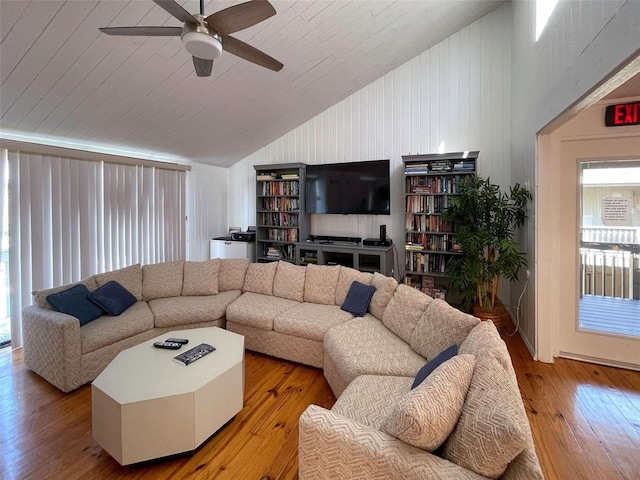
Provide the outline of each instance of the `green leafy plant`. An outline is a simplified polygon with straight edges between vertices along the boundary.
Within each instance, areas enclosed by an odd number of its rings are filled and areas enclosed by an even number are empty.
[[[501,191],[499,186],[491,183],[490,178],[484,179],[476,175],[466,176],[459,186],[459,195],[449,197],[449,203],[442,215],[442,220],[455,228],[455,243],[461,247],[462,255],[451,260],[445,269],[449,279],[449,288],[460,296],[464,309],[469,311],[474,303],[490,311],[496,304],[501,279],[517,280],[519,270],[527,265],[526,256],[514,239],[514,235],[523,224],[526,218],[526,205],[532,198],[531,193],[516,183],[508,193]]]

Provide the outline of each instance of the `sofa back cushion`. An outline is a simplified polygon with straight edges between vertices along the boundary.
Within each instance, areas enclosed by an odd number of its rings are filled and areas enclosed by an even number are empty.
[[[32,292],[34,299],[34,303],[41,308],[52,309],[52,306],[47,302],[46,297],[53,294],[60,292],[65,291],[77,285],[83,285],[87,287],[89,291],[94,291],[97,287],[96,281],[94,277],[90,277],[81,281],[68,284],[52,288],[43,290],[35,291]]]
[[[306,272],[304,296],[304,301],[306,302],[329,305],[335,305],[335,295],[338,278],[342,267],[338,265],[334,266],[308,264],[306,267]]]
[[[219,287],[218,278],[220,266],[220,259],[214,259],[200,262],[194,261],[186,261],[184,264],[184,277],[182,291],[182,296],[193,296],[214,295],[219,293]]]
[[[184,261],[183,260],[146,265],[142,266],[143,280],[143,300],[147,301],[159,298],[167,298],[180,296],[182,292]]]
[[[492,321],[482,321],[472,329],[460,346],[459,353],[471,354],[475,356],[490,356],[496,359],[511,376],[512,374],[512,379],[517,382],[508,350],[505,342],[501,339],[496,327]]]
[[[370,284],[376,288],[376,293],[374,294],[369,307],[369,312],[382,321],[384,311],[392,297],[399,283],[392,277],[388,277],[377,272],[374,273]]]
[[[442,300],[434,299],[429,304],[426,310],[419,320],[411,336],[410,344],[413,350],[429,360],[435,357],[442,351],[453,344],[457,345],[459,349],[471,330],[480,323],[479,319],[458,310]]]
[[[304,294],[306,271],[306,267],[295,265],[289,262],[283,261],[279,261],[277,264],[276,274],[273,283],[273,295],[281,298],[293,300],[300,302],[304,301]]]
[[[220,263],[219,278],[219,291],[242,290],[244,283],[246,273],[250,262],[247,258],[237,259],[221,259]]]
[[[374,274],[366,272],[361,272],[353,268],[343,266],[340,270],[336,287],[335,298],[335,304],[340,306],[344,304],[347,295],[353,282],[356,281],[365,285],[370,285]]]
[[[501,476],[509,464],[526,447],[528,428],[527,418],[522,408],[522,400],[518,388],[506,378],[503,367],[492,357],[477,357],[473,375],[458,423],[452,433],[443,445],[442,457],[483,476],[496,479]]]
[[[253,263],[249,264],[245,277],[243,288],[243,292],[250,292],[268,295],[273,295],[273,285],[277,267],[277,262],[271,262],[267,263]]]
[[[412,334],[419,320],[433,299],[424,293],[409,286],[403,284],[399,284],[396,289],[383,314],[382,319],[384,325],[390,330],[406,342],[410,343]]]
[[[130,266],[108,272],[94,275],[97,287],[101,287],[110,281],[115,281],[135,296],[137,301],[141,301],[143,298],[143,274],[140,264],[136,264]]]

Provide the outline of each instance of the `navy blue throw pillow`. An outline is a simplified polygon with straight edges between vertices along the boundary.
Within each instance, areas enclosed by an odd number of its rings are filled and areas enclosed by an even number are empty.
[[[356,281],[353,281],[341,309],[345,311],[349,312],[358,317],[361,317],[365,315],[368,309],[369,304],[376,289],[375,287],[366,285]]]
[[[458,348],[456,344],[454,344],[444,350],[422,367],[417,373],[411,389],[415,388],[426,379],[426,377],[430,374],[439,366],[446,361],[457,355]]]
[[[112,316],[118,316],[138,301],[136,297],[116,281],[110,281],[90,293],[89,299],[105,311]]]
[[[46,296],[46,301],[51,305],[54,310],[76,317],[79,321],[81,326],[86,324],[100,317],[104,314],[103,310],[89,299],[90,291],[84,284],[78,284],[66,290]]]

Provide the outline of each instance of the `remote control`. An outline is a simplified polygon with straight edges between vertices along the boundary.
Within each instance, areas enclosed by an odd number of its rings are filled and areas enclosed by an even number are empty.
[[[168,349],[176,350],[181,348],[182,344],[174,342],[156,342],[152,345],[157,348]]]
[[[172,337],[166,339],[165,342],[169,342],[182,344],[186,344],[188,343],[188,339],[180,338],[176,338]]]

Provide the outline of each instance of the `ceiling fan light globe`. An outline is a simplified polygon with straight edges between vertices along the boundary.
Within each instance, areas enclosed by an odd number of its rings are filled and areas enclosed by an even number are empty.
[[[203,59],[210,60],[214,60],[221,56],[222,50],[222,43],[216,38],[208,34],[195,31],[183,33],[181,38],[185,48],[192,56]]]

